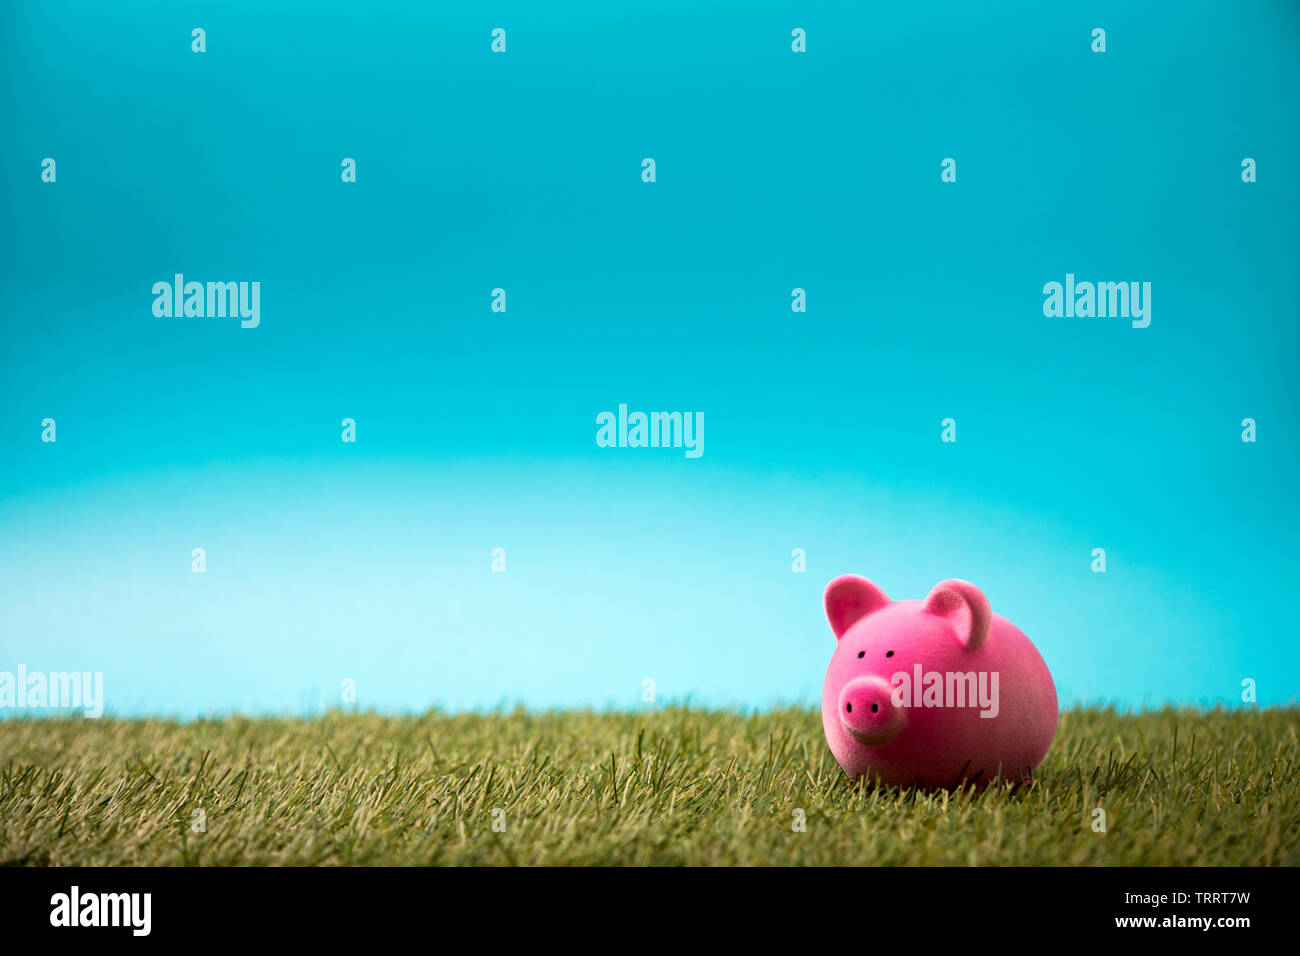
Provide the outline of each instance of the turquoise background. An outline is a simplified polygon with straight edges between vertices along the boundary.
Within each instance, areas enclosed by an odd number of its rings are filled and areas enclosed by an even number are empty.
[[[22,0],[0,8],[0,669],[103,671],[110,713],[313,711],[337,704],[342,679],[356,680],[360,708],[643,707],[642,679],[654,679],[658,700],[744,708],[817,701],[832,646],[820,592],[840,572],[864,573],[896,598],[921,598],[941,578],[969,578],[1041,648],[1064,702],[1239,704],[1242,679],[1256,679],[1260,704],[1295,701],[1300,667],[1296,638],[1297,186],[1300,7],[1293,3],[738,3],[77,3]],[[153,317],[151,285],[179,271],[191,279],[261,281],[261,324]],[[1044,318],[1042,286],[1070,272],[1082,280],[1152,282],[1152,322]],[[618,407],[704,412],[706,451],[596,448],[595,415]],[[508,53],[489,52],[492,28],[508,30]],[[358,183],[340,182],[341,158],[357,159]],[[489,311],[492,288],[507,289],[508,313]],[[942,158],[957,159],[958,182],[940,183]],[[792,288],[807,289],[808,313],[791,313]],[[207,549],[207,573],[191,573],[191,548]],[[57,419],[57,444],[39,441],[44,417]],[[342,418],[357,420],[357,444],[340,442]],[[1107,29],[1107,53],[1090,52],[1092,28]],[[1245,156],[1258,160],[1258,183],[1240,181]],[[808,53],[790,52],[793,28],[807,30]],[[1240,441],[1244,417],[1258,421],[1258,443]],[[656,158],[658,182],[641,182],[642,158]],[[791,549],[806,549],[807,573],[791,573]],[[957,420],[958,443],[939,441],[945,417]],[[202,26],[208,52],[191,53],[190,29]],[[57,183],[40,182],[45,156],[57,159]],[[1107,573],[1090,571],[1094,547],[1107,549]],[[507,549],[507,574],[489,570],[496,547]]]

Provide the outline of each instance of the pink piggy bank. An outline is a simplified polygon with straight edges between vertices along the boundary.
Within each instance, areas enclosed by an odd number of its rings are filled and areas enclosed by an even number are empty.
[[[844,575],[830,582],[823,597],[827,616],[838,642],[825,679],[822,704],[824,731],[833,756],[850,776],[870,775],[891,786],[953,787],[965,781],[979,786],[997,778],[1028,780],[1051,744],[1058,722],[1057,698],[1053,680],[1038,650],[1018,628],[992,611],[984,593],[964,580],[947,580],[936,585],[925,600],[891,601],[880,588],[860,576]]]

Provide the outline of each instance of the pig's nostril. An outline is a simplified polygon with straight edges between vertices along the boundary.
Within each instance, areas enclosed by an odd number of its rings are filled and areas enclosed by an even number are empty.
[[[846,711],[851,713],[852,709],[851,704],[846,704]]]
[[[892,650],[887,652],[886,657],[888,658],[894,656],[894,652]]]
[[[858,658],[863,658],[865,655],[865,651],[860,651],[858,655],[857,654]]]
[[[874,704],[873,704],[871,709],[873,713],[877,713],[878,711],[878,705]]]

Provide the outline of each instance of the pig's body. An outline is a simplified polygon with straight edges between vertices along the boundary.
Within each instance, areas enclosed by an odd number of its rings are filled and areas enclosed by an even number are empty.
[[[845,576],[830,582],[825,599],[827,614],[838,641],[823,688],[823,722],[827,741],[837,761],[849,775],[878,777],[885,785],[951,787],[966,781],[981,785],[995,778],[1026,779],[1044,757],[1054,736],[1058,716],[1055,686],[1041,655],[1025,635],[1009,621],[991,612],[985,596],[969,582],[950,580],[937,585],[925,601],[891,601],[866,578]],[[917,665],[921,665],[921,689],[915,689]]]

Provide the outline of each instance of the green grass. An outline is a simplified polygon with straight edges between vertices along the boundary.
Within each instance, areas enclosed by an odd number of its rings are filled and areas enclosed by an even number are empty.
[[[796,709],[752,716],[672,708],[640,714],[568,713],[398,717],[334,713],[315,719],[229,719],[188,723],[152,720],[19,719],[0,722],[0,863],[12,865],[260,864],[974,864],[1295,865],[1300,827],[1300,710],[1214,711],[1169,710],[1130,716],[1094,709],[1064,711],[1055,742],[1032,787],[952,792],[876,788],[848,780],[827,751],[817,712]],[[1094,833],[1092,809],[1105,809],[1107,831]],[[196,809],[206,813],[206,832],[191,831]],[[806,832],[792,830],[796,807],[806,813]],[[494,807],[504,810],[504,833],[492,830]]]

